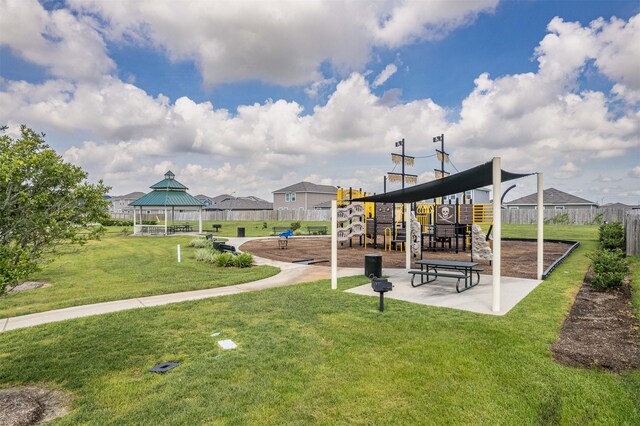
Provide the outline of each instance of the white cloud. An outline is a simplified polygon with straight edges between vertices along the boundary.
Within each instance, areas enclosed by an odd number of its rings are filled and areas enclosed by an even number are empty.
[[[48,12],[35,0],[0,0],[0,29],[0,46],[5,45],[25,60],[44,67],[54,76],[77,80],[94,80],[115,69],[115,62],[107,55],[106,47],[101,35],[94,28],[95,23],[90,17],[77,17],[64,8]]]
[[[373,88],[378,87],[385,83],[389,78],[397,72],[397,66],[394,64],[388,64],[378,75],[375,79],[372,85]]]
[[[317,1],[291,2],[283,1],[257,2],[241,1],[185,2],[177,6],[174,0],[142,0],[127,2],[92,0],[68,0],[70,7],[82,16],[97,15],[103,24],[101,30],[111,41],[153,46],[164,52],[174,61],[196,61],[207,84],[253,79],[284,85],[300,85],[323,80],[318,67],[325,61],[344,75],[354,70],[361,70],[369,60],[371,49],[376,46],[396,47],[424,39],[441,38],[457,27],[469,23],[480,13],[493,10],[499,0],[463,1],[450,1],[380,0],[368,2]]]
[[[640,166],[636,166],[629,171],[629,176],[633,178],[640,178]]]
[[[564,179],[571,178],[577,176],[581,169],[574,164],[574,163],[570,161],[561,165],[554,174],[555,178]]]

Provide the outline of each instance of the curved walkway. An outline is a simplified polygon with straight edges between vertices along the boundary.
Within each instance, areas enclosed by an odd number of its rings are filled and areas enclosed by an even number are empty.
[[[269,265],[281,268],[281,272],[273,276],[253,282],[209,289],[142,297],[87,305],[78,306],[14,317],[0,319],[0,332],[34,326],[42,324],[130,309],[156,306],[192,300],[196,300],[290,285],[330,278],[331,268],[309,265],[293,264],[255,257],[256,263],[260,265]],[[339,268],[337,276],[341,277],[362,274],[362,268]],[[230,238],[227,243],[238,247],[243,243],[255,238]]]

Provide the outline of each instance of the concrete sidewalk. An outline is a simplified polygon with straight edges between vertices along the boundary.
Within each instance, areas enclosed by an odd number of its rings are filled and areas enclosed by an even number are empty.
[[[331,278],[331,268],[318,266],[294,264],[254,257],[257,264],[279,267],[281,272],[271,277],[252,282],[216,288],[128,299],[66,308],[4,319],[0,319],[0,332],[33,326],[42,324],[136,308],[141,308],[228,295],[296,284]],[[337,276],[342,277],[362,274],[362,268],[339,268]],[[238,246],[247,239],[235,239],[230,239],[230,243]]]

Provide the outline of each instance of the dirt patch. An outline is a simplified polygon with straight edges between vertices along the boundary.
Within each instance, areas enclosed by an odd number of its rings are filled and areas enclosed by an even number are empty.
[[[9,292],[16,292],[30,290],[44,287],[48,287],[52,284],[45,282],[22,282],[15,286],[10,289]]]
[[[330,238],[311,238],[295,237],[289,239],[286,249],[279,249],[277,238],[248,241],[239,248],[260,257],[287,262],[311,259],[325,262],[315,263],[319,266],[330,266]],[[502,276],[536,279],[536,264],[537,254],[535,241],[516,241],[502,240]],[[338,266],[343,267],[364,267],[364,255],[369,253],[382,254],[383,258],[382,263],[384,268],[405,268],[405,253],[400,251],[385,251],[381,248],[375,249],[371,246],[365,248],[360,246],[354,238],[353,247],[349,247],[347,242],[338,249]],[[544,265],[545,269],[568,250],[571,244],[552,242],[544,242]],[[423,251],[423,258],[433,258],[466,261],[470,260],[472,254],[468,251],[440,251]],[[486,274],[491,274],[492,268],[488,261],[478,261]]]
[[[54,419],[62,416],[68,413],[69,409],[70,398],[60,390],[37,386],[20,386],[10,388],[0,389],[0,425],[13,426],[18,426],[37,425]]]
[[[640,368],[640,322],[635,315],[631,299],[631,289],[628,281],[621,287],[604,292],[595,291],[591,285],[592,272],[589,271],[558,337],[551,349],[555,360],[565,365],[583,367],[596,367],[614,371],[620,371]]]

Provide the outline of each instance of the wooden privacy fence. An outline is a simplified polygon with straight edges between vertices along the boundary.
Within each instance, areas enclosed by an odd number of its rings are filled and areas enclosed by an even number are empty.
[[[203,220],[224,221],[330,221],[331,217],[331,210],[261,210],[257,211],[203,211],[202,216]],[[199,217],[198,211],[176,212],[174,214],[174,221],[197,221]],[[164,220],[164,213],[142,214],[142,220]],[[111,217],[115,219],[121,219],[132,220],[133,216],[132,213],[111,213]],[[171,212],[168,213],[170,218]],[[138,214],[137,219],[141,216]]]
[[[614,208],[601,208],[592,209],[568,209],[562,210],[544,209],[544,219],[546,223],[555,223],[576,224],[580,225],[585,224],[600,224],[605,221],[610,222],[619,222],[624,223],[626,219],[626,214],[627,210]],[[502,210],[502,222],[509,224],[533,224],[537,223],[537,210],[533,209],[521,209],[517,210]]]
[[[626,213],[625,227],[626,249],[626,254],[630,256],[636,256],[640,255],[640,210],[633,210]]]

